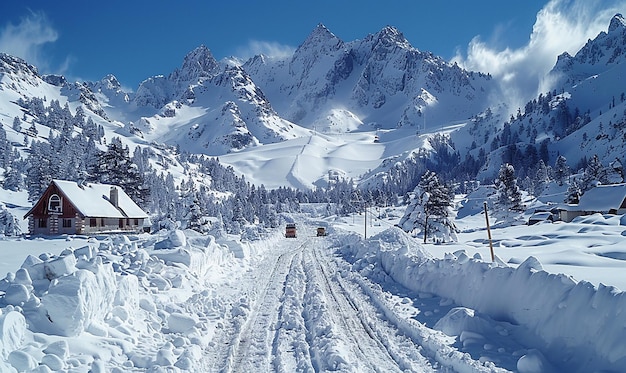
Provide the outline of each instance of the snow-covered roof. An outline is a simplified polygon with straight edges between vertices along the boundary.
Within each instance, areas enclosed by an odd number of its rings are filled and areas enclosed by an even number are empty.
[[[626,184],[622,183],[621,184],[605,185],[599,185],[587,191],[580,197],[580,201],[578,205],[578,210],[583,211],[593,211],[602,212],[620,208],[623,201],[626,197]]]
[[[95,184],[89,183],[82,185],[72,181],[58,180],[53,180],[53,182],[58,188],[82,215],[88,217],[128,218],[146,218],[147,214],[127,195],[121,187],[115,185],[103,184]],[[117,208],[110,202],[110,193],[112,186],[118,190],[118,206]]]

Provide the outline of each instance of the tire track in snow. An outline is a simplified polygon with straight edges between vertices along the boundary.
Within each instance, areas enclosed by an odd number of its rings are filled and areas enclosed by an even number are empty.
[[[420,351],[432,361],[434,366],[438,366],[441,372],[464,372],[505,373],[511,371],[496,366],[492,363],[472,359],[468,353],[463,352],[442,341],[450,337],[439,338],[434,336],[442,332],[430,328],[414,319],[405,317],[396,313],[394,305],[389,303],[384,292],[380,287],[357,274],[353,272],[347,272],[341,281],[349,281],[351,289],[350,294],[358,292],[365,296],[359,298],[359,304],[376,309],[368,311],[378,313],[395,329],[416,346],[420,346]]]
[[[276,324],[280,300],[284,293],[286,277],[297,250],[280,254],[264,286],[263,290],[259,295],[239,333],[235,337],[229,353],[229,364],[224,372],[261,372],[270,371],[271,356],[272,330]]]
[[[362,312],[342,285],[338,282],[336,277],[329,275],[329,263],[320,259],[315,249],[306,252],[310,265],[312,282],[319,283],[326,299],[328,304],[328,311],[346,340],[347,346],[354,354],[345,356],[346,362],[352,371],[365,372],[399,372],[407,370],[418,372],[429,372],[434,371],[427,359],[422,356],[413,344],[405,344],[394,349],[371,326],[369,319],[372,315]],[[409,349],[408,353],[399,353],[403,349]],[[394,330],[387,330],[392,334],[396,334]],[[412,358],[407,357],[412,353]],[[413,346],[413,352],[409,348]]]
[[[309,344],[306,338],[306,332],[305,321],[303,315],[303,306],[306,289],[306,281],[302,264],[302,253],[300,250],[291,262],[291,267],[287,276],[285,288],[281,301],[273,346],[273,363],[275,372],[313,372],[314,369],[311,363],[311,357],[309,353]]]

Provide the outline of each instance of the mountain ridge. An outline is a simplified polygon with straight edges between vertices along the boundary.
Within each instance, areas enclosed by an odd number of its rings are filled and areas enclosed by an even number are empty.
[[[158,75],[145,79],[135,92],[125,92],[116,77],[111,74],[96,82],[73,83],[54,75],[40,76],[36,68],[15,57],[2,54],[0,70],[8,100],[0,109],[7,130],[13,117],[23,117],[26,122],[37,120],[15,102],[20,97],[56,98],[74,110],[80,105],[110,136],[121,135],[134,146],[163,143],[193,153],[220,156],[252,151],[258,147],[320,135],[340,136],[349,133],[364,133],[359,139],[375,139],[390,146],[401,137],[407,139],[402,146],[382,151],[383,157],[375,167],[360,170],[371,179],[388,172],[392,164],[426,156],[433,159],[435,167],[444,167],[437,150],[447,149],[454,158],[483,164],[482,170],[473,170],[479,178],[490,179],[512,145],[538,152],[544,141],[548,140],[545,163],[553,162],[557,154],[568,154],[573,164],[579,161],[574,153],[563,148],[585,138],[608,139],[607,150],[601,147],[605,157],[624,157],[623,147],[616,142],[620,132],[616,128],[624,97],[615,81],[619,81],[626,50],[625,19],[618,13],[611,19],[607,32],[602,32],[573,56],[562,54],[549,75],[558,88],[533,100],[507,122],[505,113],[510,112],[494,78],[485,73],[468,71],[435,55],[415,49],[397,28],[388,26],[363,38],[348,42],[341,40],[322,24],[318,24],[291,56],[280,58],[257,55],[244,62],[215,60],[208,47],[201,45],[185,55],[180,66],[167,75]],[[428,145],[438,132],[448,139],[447,147]],[[301,182],[297,185],[323,185],[325,171],[320,171],[319,179]],[[588,141],[581,149],[591,152],[598,150],[596,144]],[[41,138],[45,140],[46,125],[36,122]],[[13,142],[21,141],[19,133],[10,133]],[[518,135],[511,137],[506,132],[515,127]],[[331,167],[327,171],[355,174]],[[614,133],[606,134],[607,123]]]

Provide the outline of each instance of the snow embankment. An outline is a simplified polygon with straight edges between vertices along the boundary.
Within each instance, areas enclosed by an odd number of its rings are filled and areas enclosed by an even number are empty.
[[[90,238],[87,245],[77,248],[68,248],[58,255],[42,254],[38,257],[28,256],[20,269],[0,280],[0,326],[0,372],[41,371],[55,371],[73,368],[94,372],[122,372],[129,368],[174,367],[187,372],[202,359],[201,349],[206,347],[216,323],[208,316],[187,310],[183,305],[193,296],[201,302],[203,293],[208,297],[207,282],[221,271],[219,267],[241,262],[240,256],[252,255],[257,248],[252,244],[233,241],[218,242],[211,236],[201,236],[189,231],[171,231],[149,236],[134,237],[117,236]],[[270,237],[266,245],[273,244]]]
[[[546,273],[537,259],[531,257],[516,268],[484,262],[480,257],[471,258],[463,251],[448,254],[445,259],[434,259],[415,241],[396,228],[391,228],[365,241],[344,241],[343,254],[352,257],[353,269],[368,275],[377,270],[383,271],[396,281],[413,291],[432,294],[452,300],[456,304],[499,321],[504,321],[523,329],[518,336],[523,344],[534,347],[520,358],[517,364],[519,372],[548,371],[555,368],[572,372],[603,371],[620,371],[626,364],[626,312],[626,295],[614,288],[601,285],[597,288],[585,281],[576,282],[570,276]],[[464,323],[454,323],[455,315],[449,315],[440,320],[438,328],[454,335],[462,335]],[[450,312],[460,312],[457,307]]]

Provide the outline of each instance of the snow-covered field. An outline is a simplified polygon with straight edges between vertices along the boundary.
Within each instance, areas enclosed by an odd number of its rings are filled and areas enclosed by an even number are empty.
[[[63,237],[55,239],[5,239],[0,242],[0,270],[8,274],[1,282],[0,371],[60,372],[260,372],[329,371],[362,372],[382,371],[451,372],[620,372],[626,364],[626,304],[624,275],[626,251],[621,217],[595,215],[569,223],[493,228],[496,263],[491,262],[482,215],[468,216],[456,222],[463,230],[456,244],[426,245],[393,227],[402,211],[385,211],[380,220],[369,214],[366,226],[363,215],[341,217],[292,216],[298,223],[298,238],[286,239],[280,229],[253,241],[242,241],[232,237],[219,240],[189,231],[164,231],[151,235],[127,236]],[[329,227],[327,237],[315,237],[316,226]]]

